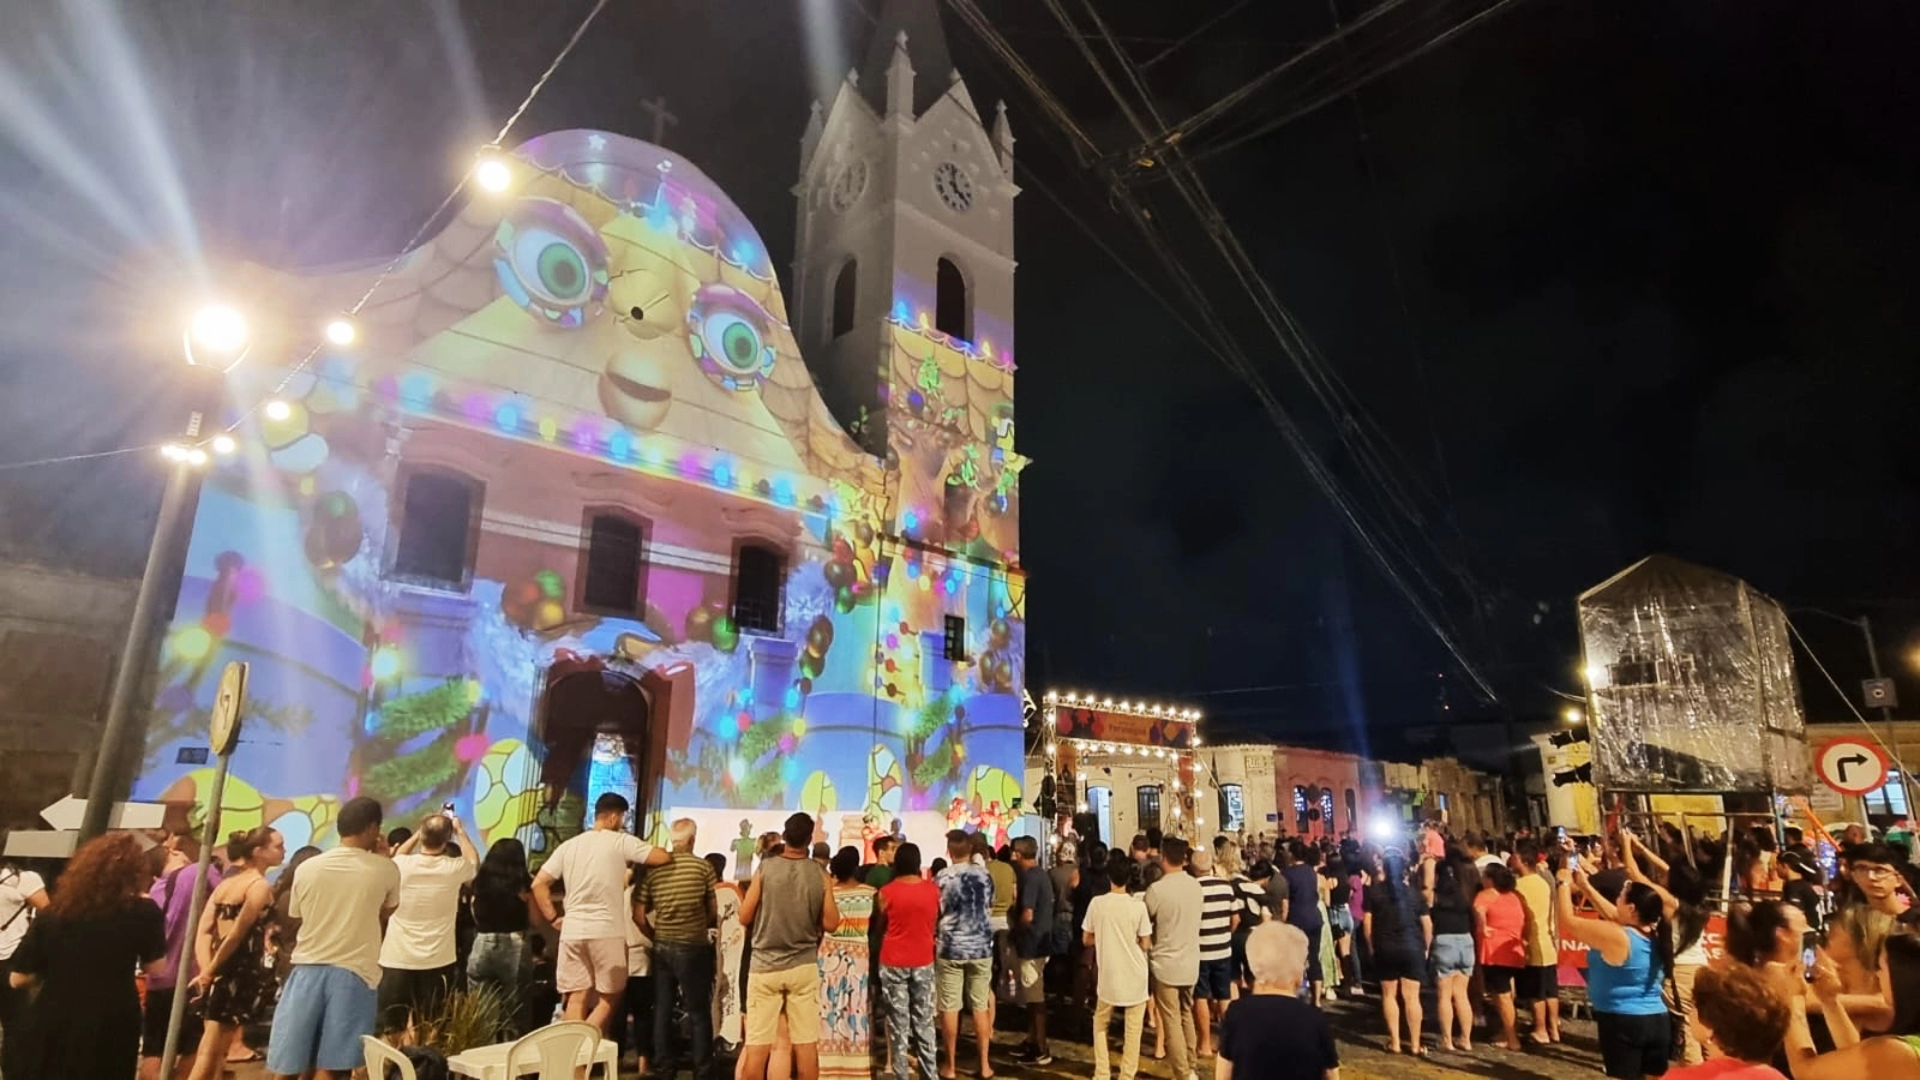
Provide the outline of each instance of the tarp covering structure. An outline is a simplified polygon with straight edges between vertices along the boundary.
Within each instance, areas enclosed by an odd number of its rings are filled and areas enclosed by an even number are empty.
[[[1604,793],[1806,793],[1810,784],[1810,762],[1785,613],[1777,603],[1738,578],[1662,555],[1649,556],[1580,596],[1578,605],[1592,736],[1593,783]]]

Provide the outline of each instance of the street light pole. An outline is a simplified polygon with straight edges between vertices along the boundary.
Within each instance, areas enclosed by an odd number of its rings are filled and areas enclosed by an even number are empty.
[[[173,462],[137,593],[131,621],[115,673],[108,709],[91,771],[78,842],[83,843],[106,832],[114,802],[121,796],[128,745],[135,733],[131,730],[138,699],[153,661],[169,598],[176,595],[181,576],[175,573],[183,561],[203,481],[206,458],[203,450],[197,462],[182,454]],[[203,382],[194,389],[197,407],[190,415],[186,439],[198,442],[207,418],[213,414],[224,386],[220,372],[189,366],[189,377]]]

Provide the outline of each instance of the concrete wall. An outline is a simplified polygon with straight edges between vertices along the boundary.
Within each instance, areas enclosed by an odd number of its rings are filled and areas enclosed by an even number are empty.
[[[137,582],[96,577],[17,562],[0,562],[0,830],[43,827],[38,811],[73,790],[95,747],[115,664],[131,613]]]

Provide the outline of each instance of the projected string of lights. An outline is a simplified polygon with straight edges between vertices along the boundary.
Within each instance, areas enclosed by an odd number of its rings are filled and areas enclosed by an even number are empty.
[[[324,326],[323,340],[315,342],[284,375],[270,396],[243,410],[224,430],[229,434],[257,411],[263,411],[272,420],[285,420],[292,411],[280,397],[292,380],[309,366],[325,345],[350,346],[358,337],[356,318],[406,257],[418,246],[471,182],[490,194],[500,194],[510,187],[513,175],[500,147],[607,4],[607,0],[597,0],[491,141],[478,150],[474,162],[351,306]]]

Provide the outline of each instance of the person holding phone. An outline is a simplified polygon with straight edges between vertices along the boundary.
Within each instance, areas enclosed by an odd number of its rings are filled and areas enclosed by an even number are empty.
[[[459,975],[456,931],[461,890],[474,881],[478,866],[477,846],[468,838],[458,818],[441,812],[427,817],[392,857],[400,876],[399,905],[390,920],[379,958],[383,974],[377,1002],[382,1031],[403,1031],[409,1027],[414,1016],[435,1011]],[[460,842],[458,857],[450,848],[456,836]]]

